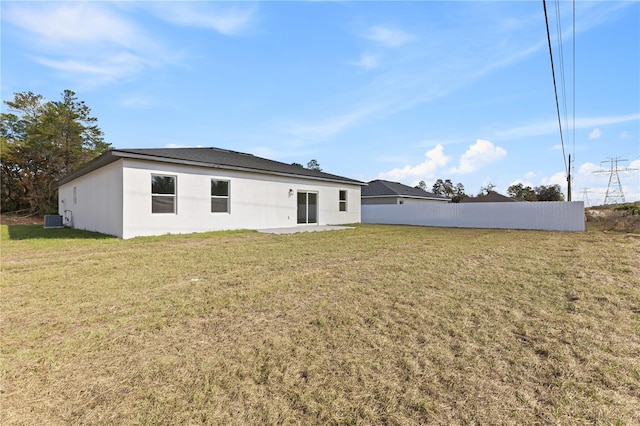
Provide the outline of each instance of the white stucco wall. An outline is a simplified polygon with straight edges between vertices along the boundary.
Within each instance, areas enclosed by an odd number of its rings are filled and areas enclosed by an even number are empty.
[[[343,184],[239,171],[217,170],[193,166],[125,159],[123,165],[123,227],[122,238],[173,233],[186,233],[236,229],[259,229],[301,226],[297,224],[297,191],[318,192],[318,224],[340,224],[361,222],[360,185]],[[151,174],[163,174],[177,176],[177,212],[173,214],[151,214]],[[212,178],[230,180],[230,213],[210,213],[210,183]],[[339,190],[347,190],[347,212],[339,212]],[[289,195],[290,188],[294,193]]]
[[[87,174],[59,187],[58,203],[59,207],[59,214],[71,219],[71,226],[77,229],[92,231],[122,237],[122,184],[123,180],[122,169],[122,159]],[[76,196],[74,200],[74,187],[76,192]]]

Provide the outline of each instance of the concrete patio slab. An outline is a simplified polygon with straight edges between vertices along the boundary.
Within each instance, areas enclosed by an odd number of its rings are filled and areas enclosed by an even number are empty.
[[[341,230],[356,229],[353,227],[346,226],[326,225],[302,225],[302,226],[283,228],[261,229],[257,230],[258,232],[272,234],[278,234],[283,235],[299,233],[312,232],[332,231]]]

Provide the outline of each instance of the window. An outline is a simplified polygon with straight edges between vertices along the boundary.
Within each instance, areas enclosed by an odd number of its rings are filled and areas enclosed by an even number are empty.
[[[347,191],[345,190],[340,190],[339,193],[339,211],[342,212],[346,212],[347,210]]]
[[[223,180],[219,180],[211,179],[211,212],[213,213],[224,212],[228,213],[230,211],[229,200],[229,181]]]
[[[152,213],[176,213],[176,176],[152,175],[151,183],[152,203]]]

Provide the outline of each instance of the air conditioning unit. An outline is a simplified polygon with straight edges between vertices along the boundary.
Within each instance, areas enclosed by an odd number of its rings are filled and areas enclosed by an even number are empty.
[[[44,218],[44,229],[64,228],[63,220],[63,216],[61,215],[45,215]]]

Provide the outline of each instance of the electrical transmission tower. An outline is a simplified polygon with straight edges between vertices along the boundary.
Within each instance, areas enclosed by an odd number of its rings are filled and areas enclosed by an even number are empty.
[[[618,168],[618,162],[626,162],[629,160],[619,158],[610,158],[601,162],[601,165],[608,162],[610,165],[609,169],[603,169],[595,171],[592,173],[599,174],[609,173],[609,180],[603,205],[622,203],[625,203],[624,195],[619,175],[620,172],[634,171],[638,169],[626,168]]]
[[[590,204],[588,194],[590,193],[589,188],[584,187],[586,188],[581,188],[582,195],[582,199],[585,207],[590,207]]]

